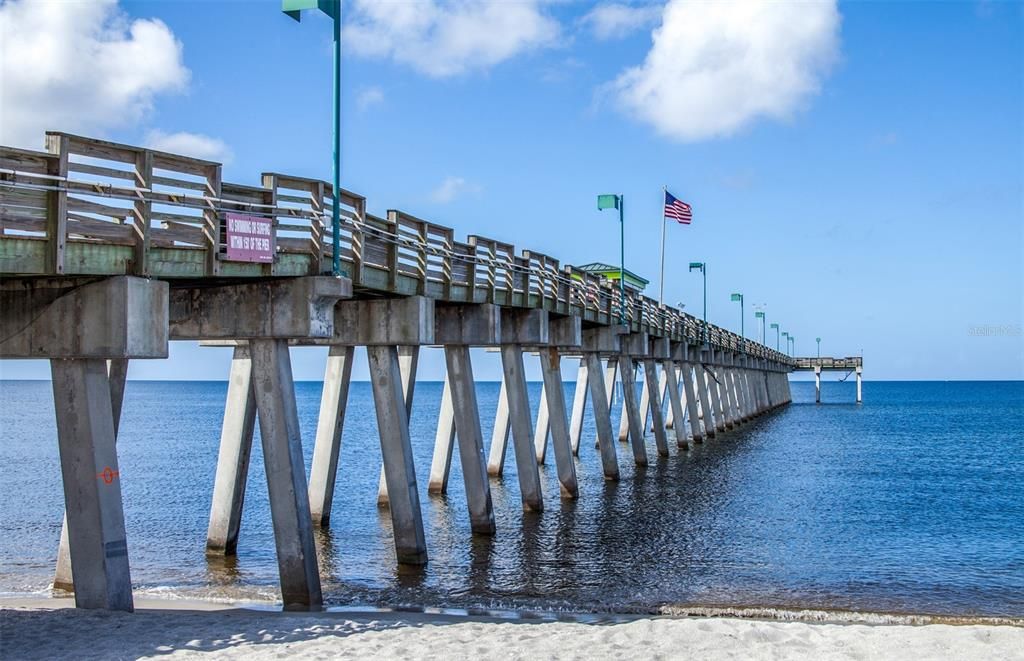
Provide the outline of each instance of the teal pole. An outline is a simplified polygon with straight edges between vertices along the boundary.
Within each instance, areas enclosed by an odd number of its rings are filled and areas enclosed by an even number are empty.
[[[702,338],[702,342],[706,342],[707,320],[707,301],[706,278],[706,262],[704,262],[702,267],[703,285],[703,319]]]
[[[619,195],[620,227],[620,317],[622,322],[626,323],[625,306],[624,268],[624,195]]]
[[[340,122],[341,106],[341,17],[342,5],[341,0],[334,0],[335,10],[333,25],[334,48],[333,99],[334,104],[333,113],[333,159],[332,218],[332,274],[337,277],[341,275],[340,247],[340,169],[341,147],[341,127]]]

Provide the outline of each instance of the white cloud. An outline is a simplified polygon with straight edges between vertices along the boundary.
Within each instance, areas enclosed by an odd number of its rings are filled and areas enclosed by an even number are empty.
[[[601,40],[605,40],[625,37],[634,32],[655,25],[661,17],[663,9],[661,5],[653,4],[627,4],[610,3],[599,5],[582,17],[581,22],[584,26],[591,30],[595,37]]]
[[[380,87],[373,86],[363,88],[357,92],[356,99],[356,107],[361,112],[365,111],[373,106],[383,104],[385,97],[383,91]]]
[[[538,0],[526,0],[495,2],[484,0],[423,0],[416,2],[381,2],[377,0],[354,0],[345,29],[346,44],[355,53],[369,57],[390,58],[432,77],[450,77],[476,70],[484,70],[528,50],[552,45],[561,32],[558,22],[541,11]]]
[[[624,72],[610,86],[622,109],[668,137],[686,142],[731,135],[757,118],[787,119],[819,89],[821,81],[838,56],[840,15],[834,0],[810,2],[764,2],[757,0],[732,0],[728,2],[692,2],[672,0],[665,9],[662,25],[653,32],[653,45],[643,64]]]
[[[0,143],[39,149],[43,147],[43,132],[48,129],[93,134],[138,122],[150,110],[155,94],[184,90],[191,74],[182,62],[182,46],[163,22],[149,19],[130,20],[113,0],[91,0],[87,2],[36,2],[13,0],[0,4]]]
[[[226,143],[219,139],[200,134],[186,132],[166,133],[158,130],[148,131],[146,138],[146,146],[153,149],[196,158],[224,163],[229,163],[234,156]]]
[[[439,203],[448,203],[465,194],[475,194],[480,192],[481,187],[466,180],[462,177],[454,176],[448,176],[444,180],[431,194],[430,196],[433,201]]]

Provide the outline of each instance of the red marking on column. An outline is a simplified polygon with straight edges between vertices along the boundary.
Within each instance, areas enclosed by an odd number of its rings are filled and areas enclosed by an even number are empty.
[[[114,479],[119,476],[119,471],[115,471],[111,469],[112,468],[108,466],[97,476],[103,479],[104,483],[108,485],[113,483]]]

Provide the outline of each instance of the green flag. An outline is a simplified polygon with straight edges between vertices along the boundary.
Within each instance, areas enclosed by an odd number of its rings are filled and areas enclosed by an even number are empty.
[[[602,210],[611,208],[615,209],[619,209],[619,196],[614,194],[604,194],[598,196],[598,210]]]

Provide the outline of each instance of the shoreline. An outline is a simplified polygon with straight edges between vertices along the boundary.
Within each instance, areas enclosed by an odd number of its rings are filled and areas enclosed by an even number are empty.
[[[170,599],[138,598],[135,613],[76,610],[70,598],[0,598],[0,646],[6,659],[139,659],[172,655],[176,658],[239,658],[248,661],[283,658],[434,658],[457,659],[502,658],[676,658],[691,656],[709,660],[744,658],[758,661],[772,659],[948,659],[979,658],[1024,659],[1024,624],[937,623],[914,624],[775,620],[709,614],[575,616],[556,613],[522,613],[517,617],[447,612],[335,608],[317,612],[283,611],[276,607]]]
[[[284,610],[280,602],[189,598],[185,597],[144,595],[135,598],[136,611],[205,612],[237,611],[271,615],[374,618],[387,617],[459,619],[501,622],[541,622],[618,623],[649,619],[730,619],[772,622],[793,622],[847,625],[852,624],[912,626],[944,625],[957,626],[1004,626],[1024,629],[1024,617],[968,615],[950,615],[787,606],[757,605],[669,604],[644,612],[634,610],[612,611],[576,611],[562,610],[468,607],[408,606],[379,607],[367,605],[328,606],[312,611]],[[0,610],[20,610],[43,611],[74,609],[73,596],[13,595],[0,595]]]

